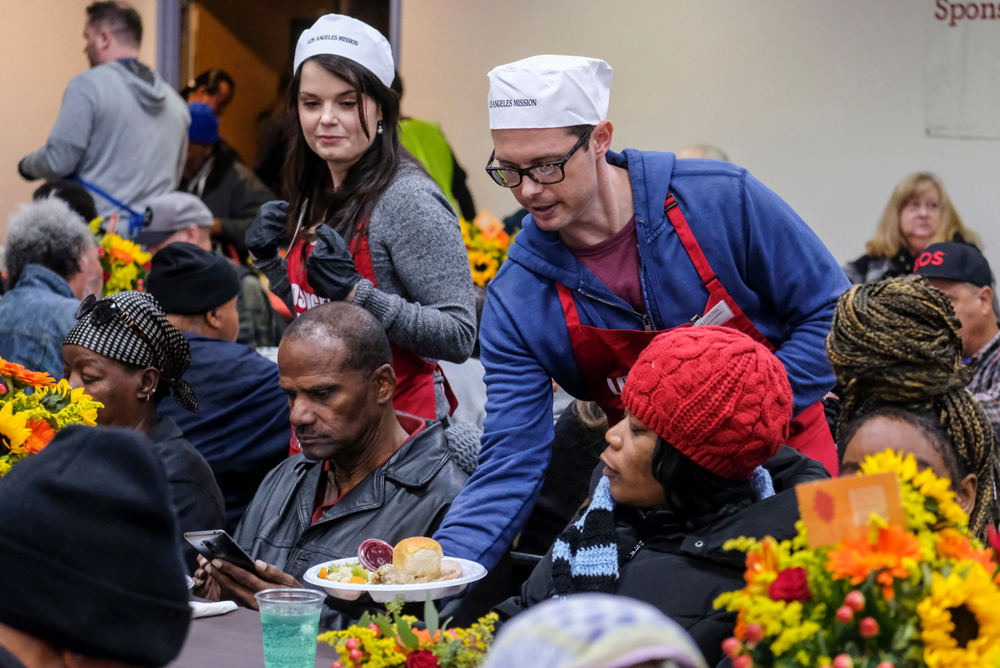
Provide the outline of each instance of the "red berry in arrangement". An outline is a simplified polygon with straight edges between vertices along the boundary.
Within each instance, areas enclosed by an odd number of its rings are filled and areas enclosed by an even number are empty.
[[[885,661],[880,663],[875,667],[878,668],[895,668],[893,664],[889,661]]]
[[[371,623],[368,627],[368,629],[374,632],[376,636],[376,638],[380,637],[380,629],[377,624],[373,623]]]
[[[764,634],[763,628],[758,624],[752,623],[747,625],[745,636],[746,640],[751,643],[757,643],[763,640]]]
[[[354,638],[349,638],[345,643],[345,647],[349,652],[355,650],[358,646],[358,640]]]
[[[745,655],[735,657],[732,661],[734,668],[752,668],[754,664],[752,658]]]
[[[7,385],[1,382],[0,383],[0,394],[7,394],[8,390],[8,389]]]
[[[339,661],[335,661],[331,664],[330,668],[343,668],[343,664]]]
[[[845,624],[849,623],[853,620],[854,612],[850,607],[844,605],[839,608],[836,612],[836,619],[840,622]]]
[[[854,665],[853,660],[849,655],[845,654],[841,654],[833,659],[832,668],[853,668]]]
[[[873,617],[866,617],[860,621],[860,632],[863,638],[871,638],[878,634],[879,630],[878,622]]]
[[[731,658],[735,658],[739,653],[742,648],[742,644],[736,637],[731,637],[725,640],[724,640],[721,646],[724,654]]]
[[[358,649],[350,650],[349,656],[350,660],[355,663],[359,663],[363,657],[363,653]]]
[[[863,610],[866,602],[864,596],[860,591],[855,590],[846,595],[844,603],[855,612],[859,612]]]

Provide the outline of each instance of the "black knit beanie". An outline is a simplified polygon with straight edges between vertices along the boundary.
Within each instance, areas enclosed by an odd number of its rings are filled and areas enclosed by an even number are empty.
[[[192,244],[179,242],[167,246],[155,254],[151,262],[151,269],[146,282],[146,290],[155,297],[166,314],[193,315],[203,314],[221,306],[239,295],[242,286],[235,267],[226,258]]]
[[[5,574],[0,579],[0,622],[60,648],[92,658],[110,660],[141,667],[162,667],[178,656],[186,636],[191,616],[182,562],[176,540],[176,522],[171,510],[166,476],[149,440],[129,430],[98,427],[70,426],[59,432],[45,450],[18,463],[0,482],[0,560]]]

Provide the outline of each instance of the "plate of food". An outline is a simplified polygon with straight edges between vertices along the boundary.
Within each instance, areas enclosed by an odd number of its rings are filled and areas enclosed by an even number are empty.
[[[421,602],[426,600],[428,595],[435,600],[459,594],[470,584],[483,578],[487,572],[483,566],[472,561],[444,556],[440,545],[431,538],[414,537],[403,540],[394,547],[380,540],[372,539],[362,542],[357,557],[334,560],[311,567],[304,575],[305,582],[322,588],[330,595],[343,600],[354,601],[367,592],[375,602],[388,602],[401,594],[405,602]]]

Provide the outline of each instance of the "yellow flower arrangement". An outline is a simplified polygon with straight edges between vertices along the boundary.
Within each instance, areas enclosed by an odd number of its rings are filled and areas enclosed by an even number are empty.
[[[460,218],[462,235],[468,254],[474,283],[479,286],[484,286],[495,277],[500,267],[506,259],[508,250],[514,239],[514,235],[508,235],[504,228],[503,223],[486,211],[481,211],[471,223]]]
[[[98,240],[98,252],[104,273],[104,288],[103,292],[105,296],[128,290],[143,290],[152,255],[142,250],[141,246],[118,235],[114,231],[117,225],[117,217],[113,216],[105,234],[101,235],[102,217],[90,221],[90,228]]]
[[[386,605],[387,613],[374,615],[365,613],[357,624],[341,631],[331,631],[319,635],[318,641],[327,643],[336,648],[341,658],[332,664],[332,668],[388,668],[394,666],[415,666],[419,668],[475,668],[481,664],[484,655],[491,645],[498,616],[494,613],[489,614],[467,629],[447,629],[447,621],[441,626],[436,609],[430,598],[426,601],[424,614],[426,629],[414,628],[416,618],[401,614],[403,604],[401,596]]]
[[[804,522],[796,523],[797,535],[792,541],[742,538],[728,542],[725,547],[746,552],[745,588],[719,596],[714,605],[738,613],[734,635],[723,643],[723,649],[737,668],[760,666],[815,668],[850,666],[854,668],[970,668],[974,666],[1000,666],[1000,592],[997,554],[969,534],[966,515],[956,501],[948,481],[918,467],[913,456],[888,451],[865,459],[861,475],[892,472],[899,480],[907,526],[890,525],[873,515],[868,536],[818,548],[809,548]]]
[[[889,451],[868,457],[861,465],[861,475],[868,475],[881,472],[895,473],[902,483],[904,507],[909,525],[916,530],[942,528],[946,526],[957,527],[967,527],[969,515],[957,504],[955,494],[948,479],[938,478],[930,469],[918,470],[916,459],[911,455],[904,456],[900,453]]]
[[[924,659],[928,668],[975,668],[997,664],[1000,660],[1000,594],[986,569],[977,564],[968,567],[963,573],[957,569],[946,576],[939,573],[933,573],[929,595],[916,606],[921,628],[921,638],[924,644]],[[958,628],[955,618],[960,618],[962,628]]]
[[[96,424],[97,410],[103,406],[84,392],[83,388],[72,389],[65,379],[56,383],[49,374],[28,371],[22,366],[8,362],[0,358],[0,477],[6,474],[15,463],[44,449],[54,436],[56,431],[70,424],[81,424],[91,426]]]

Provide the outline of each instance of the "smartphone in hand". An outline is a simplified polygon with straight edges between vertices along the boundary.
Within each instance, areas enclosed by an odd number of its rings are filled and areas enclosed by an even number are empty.
[[[254,561],[224,530],[208,530],[210,531],[188,532],[184,534],[185,539],[195,548],[197,552],[210,561],[217,559],[227,561],[242,569],[252,573],[256,572]]]

